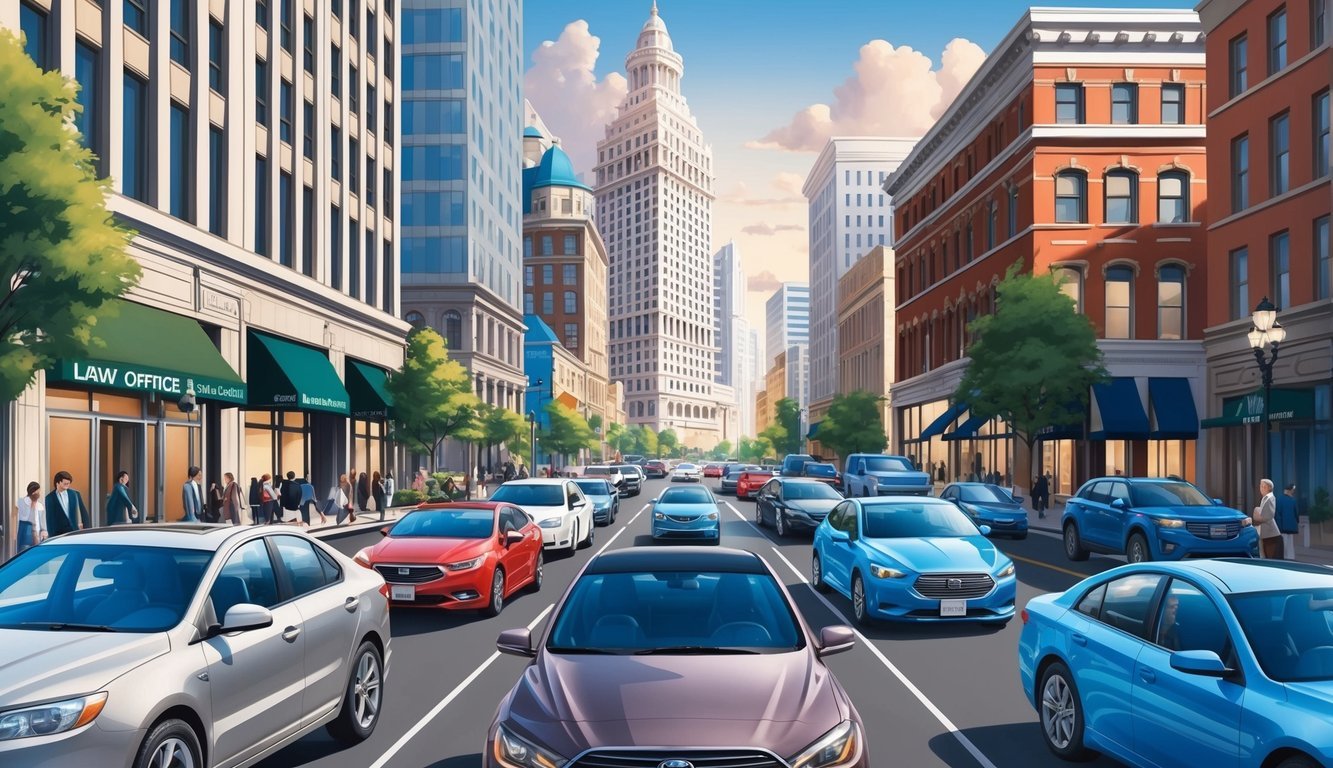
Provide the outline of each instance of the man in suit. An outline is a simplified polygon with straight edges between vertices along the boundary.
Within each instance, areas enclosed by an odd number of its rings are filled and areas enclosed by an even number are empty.
[[[1257,527],[1260,538],[1262,556],[1267,559],[1284,559],[1284,543],[1275,520],[1276,510],[1276,500],[1273,493],[1274,483],[1269,479],[1265,478],[1260,480],[1259,490],[1261,495],[1261,500],[1259,506],[1255,508],[1252,520]]]
[[[188,479],[182,488],[183,496],[183,506],[185,513],[184,522],[200,522],[203,506],[203,493],[200,481],[201,469],[197,466],[191,466],[188,470]]]
[[[1284,545],[1284,553],[1288,559],[1294,559],[1295,547],[1295,535],[1299,530],[1299,515],[1295,484],[1287,484],[1282,495],[1275,497],[1276,505],[1275,521],[1281,534]]]
[[[120,470],[117,474],[113,489],[108,498],[105,510],[105,522],[109,525],[121,525],[138,521],[138,512],[129,496],[127,487],[130,477],[128,471]]]
[[[92,527],[92,516],[78,491],[72,488],[72,476],[69,472],[61,470],[54,475],[53,489],[45,499],[48,532],[50,537],[74,531],[81,528],[87,529]]]

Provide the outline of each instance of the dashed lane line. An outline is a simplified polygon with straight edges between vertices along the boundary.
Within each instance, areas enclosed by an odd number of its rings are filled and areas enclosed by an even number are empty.
[[[645,504],[642,508],[613,535],[602,546],[597,552],[595,556],[600,555],[630,526],[634,523],[645,510],[649,508],[650,504]]]

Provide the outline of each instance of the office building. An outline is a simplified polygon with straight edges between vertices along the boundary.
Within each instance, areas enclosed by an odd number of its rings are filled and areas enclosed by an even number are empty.
[[[810,322],[810,293],[808,283],[784,282],[768,299],[765,306],[765,353],[762,370],[766,370],[774,364],[777,355],[783,352],[791,345],[807,344],[809,340]]]
[[[714,336],[719,345],[716,367],[715,382],[730,387],[736,392],[739,428],[742,434],[749,434],[753,423],[754,370],[750,344],[750,327],[745,317],[746,285],[739,248],[732,240],[713,255],[713,286]]]

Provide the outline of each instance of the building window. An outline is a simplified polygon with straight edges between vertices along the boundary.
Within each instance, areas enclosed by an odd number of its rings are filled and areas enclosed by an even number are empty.
[[[1128,171],[1113,171],[1105,175],[1105,222],[1111,224],[1126,224],[1138,222],[1137,197],[1138,175]]]
[[[280,173],[279,184],[279,258],[282,265],[289,268],[294,268],[294,256],[293,197],[292,178],[291,174],[284,171]]]
[[[1011,238],[1017,235],[1018,225],[1018,189],[1017,185],[1010,185],[1008,190],[1007,213],[1007,236]],[[955,235],[955,251],[957,248],[957,241]],[[955,253],[955,260],[958,258],[957,253]]]
[[[1288,308],[1291,304],[1290,281],[1290,251],[1289,234],[1286,230],[1270,237],[1269,251],[1272,279],[1271,290],[1273,294],[1272,300],[1279,310]]]
[[[99,170],[101,166],[100,158],[105,154],[101,140],[100,122],[101,100],[99,86],[101,81],[100,72],[100,51],[78,39],[75,48],[75,78],[79,85],[79,89],[76,99],[82,108],[75,116],[74,120],[76,129],[80,132],[83,144],[97,156]]]
[[[227,159],[228,155],[224,130],[210,125],[209,142],[210,165],[209,180],[209,231],[217,236],[225,237],[227,228],[226,221],[228,178]]]
[[[1106,339],[1128,339],[1132,337],[1132,307],[1134,270],[1129,266],[1116,266],[1106,269],[1105,334]]]
[[[349,64],[348,71],[348,96],[349,108],[352,113],[358,113],[360,105],[359,80],[359,72],[356,66]]]
[[[340,127],[332,126],[330,144],[331,142],[330,173],[333,180],[341,182],[342,178],[342,133]]]
[[[148,146],[148,85],[146,81],[127,71],[124,76],[123,133],[123,148],[121,177],[122,193],[139,201],[148,202],[148,154],[145,150]]]
[[[1230,316],[1232,320],[1248,317],[1251,312],[1248,284],[1249,280],[1248,261],[1248,248],[1242,247],[1229,252],[1229,261],[1231,292],[1231,308]]]
[[[1161,88],[1161,124],[1185,124],[1185,86],[1181,84],[1163,84]]]
[[[293,29],[294,23],[292,11],[292,0],[279,0],[280,45],[284,51],[291,52],[293,47]]]
[[[524,293],[523,297],[524,305],[524,314],[534,314],[533,295],[530,293]]]
[[[303,156],[308,159],[314,160],[314,137],[313,137],[315,117],[315,107],[312,102],[306,101],[303,105]]]
[[[1248,186],[1249,164],[1249,148],[1248,135],[1243,135],[1234,139],[1231,144],[1231,194],[1232,212],[1237,213],[1249,207],[1249,190]]]
[[[308,15],[303,16],[303,68],[307,73],[314,74],[314,64],[315,32],[314,20]]]
[[[314,246],[314,191],[312,187],[302,185],[302,273],[309,278],[314,276],[315,253]]]
[[[543,235],[541,241],[541,256],[549,256],[553,255],[553,237],[549,235]]]
[[[1317,49],[1325,42],[1326,28],[1327,0],[1310,0],[1310,26],[1311,50]]]
[[[387,40],[384,41],[384,63],[385,77],[390,80],[394,79],[394,69],[395,65],[394,60],[394,51],[393,44]]]
[[[193,221],[191,181],[195,178],[194,170],[195,166],[192,149],[189,109],[172,100],[170,107],[170,151],[171,155],[170,176],[170,214],[180,220]]]
[[[376,178],[376,171],[375,160],[368,156],[366,159],[366,195],[367,206],[376,206],[376,190],[375,186]]]
[[[1061,292],[1073,300],[1075,312],[1083,313],[1083,275],[1082,270],[1076,267],[1063,266],[1052,269],[1052,274]]]
[[[549,291],[542,294],[542,313],[549,316],[554,313],[554,293]]]
[[[349,0],[348,7],[348,18],[349,36],[354,39],[360,37],[360,19],[359,4],[358,0]]]
[[[365,234],[365,294],[364,301],[371,306],[380,307],[380,302],[377,282],[379,273],[375,249],[378,241],[375,231],[368,225]]]
[[[564,248],[563,254],[567,255],[572,255],[577,254],[578,250],[577,243],[577,235],[568,234],[564,236],[564,240],[563,244]]]
[[[217,21],[210,19],[209,30],[209,83],[211,89],[221,95],[226,96],[224,58],[226,54],[226,39],[224,27]]]
[[[269,89],[268,67],[266,61],[257,58],[255,73],[256,103],[255,114],[257,123],[267,126],[269,121],[268,107]]]
[[[1315,96],[1313,102],[1313,142],[1314,176],[1317,179],[1330,174],[1330,91],[1326,89],[1321,93]]]
[[[573,314],[577,312],[577,294],[573,291],[565,291],[563,296],[564,300],[564,312],[567,314]]]
[[[1240,35],[1229,42],[1229,84],[1230,88],[1229,95],[1233,98],[1244,92],[1248,87],[1247,46],[1247,35]]]
[[[1056,122],[1060,124],[1080,124],[1084,122],[1083,88],[1081,84],[1073,83],[1062,83],[1056,85]]]
[[[1083,172],[1071,171],[1065,171],[1056,175],[1055,179],[1056,199],[1056,223],[1086,223],[1086,176]]]
[[[270,216],[269,193],[268,160],[262,155],[257,155],[255,169],[255,227],[254,252],[259,255],[267,257],[270,253]]]
[[[1190,220],[1189,207],[1189,175],[1182,171],[1170,171],[1158,175],[1158,198],[1159,202],[1158,221],[1165,223],[1182,223]]]
[[[148,15],[146,5],[146,0],[125,0],[123,4],[124,25],[136,32],[141,36],[147,38],[149,34],[148,29]]]
[[[348,235],[347,294],[353,298],[361,300],[361,280],[362,274],[361,249],[361,233],[357,219],[348,218]]]
[[[531,288],[534,284],[534,268],[530,265],[524,266],[524,285]],[[525,242],[530,242],[530,240],[525,239]]]
[[[336,205],[331,206],[329,255],[330,263],[330,285],[335,290],[341,290],[343,282],[343,258],[341,209]]]
[[[562,281],[565,286],[577,286],[577,269],[576,265],[568,264],[562,266]]]
[[[542,280],[544,285],[554,285],[554,278],[553,265],[547,264],[542,267]]]
[[[443,317],[444,335],[447,347],[452,351],[458,351],[462,349],[462,317],[460,312],[451,309],[446,311]]]
[[[1158,297],[1157,301],[1158,327],[1158,338],[1166,340],[1179,340],[1184,338],[1184,303],[1185,271],[1183,267],[1173,265],[1160,268],[1158,275]]]
[[[20,3],[20,27],[24,37],[24,49],[28,56],[40,67],[45,70],[51,69],[49,62],[49,17],[46,12],[25,3]]]
[[[1138,122],[1137,109],[1137,85],[1129,83],[1117,83],[1112,85],[1112,97],[1111,120],[1113,124],[1134,124]]]
[[[1330,259],[1330,216],[1326,215],[1314,221],[1314,234],[1313,238],[1316,269],[1315,277],[1317,282],[1315,294],[1317,299],[1326,299],[1333,296],[1333,263]]]
[[[348,184],[350,192],[356,195],[360,195],[360,164],[361,160],[360,151],[360,143],[357,139],[353,138],[348,140],[348,160],[347,164],[348,172]]]
[[[1275,196],[1287,192],[1290,187],[1290,171],[1289,113],[1284,112],[1269,121],[1270,196]]]
[[[366,103],[367,109],[365,115],[367,130],[371,132],[378,132],[377,121],[377,114],[378,100],[376,90],[374,86],[368,83],[367,88]]]
[[[280,81],[280,140],[288,145],[292,143],[294,112],[294,88],[292,84],[284,79]]]
[[[424,325],[425,325],[425,318],[420,312],[414,310],[406,312],[403,319],[416,329]]]
[[[533,255],[531,235],[523,238],[523,258],[531,258]],[[531,266],[524,268],[529,271],[531,271]]]
[[[342,71],[341,52],[339,48],[335,46],[331,48],[330,63],[330,87],[331,93],[334,98],[341,98],[341,83]]]
[[[170,12],[170,59],[184,67],[189,68],[191,31],[190,16],[190,7],[192,3],[187,0],[172,0]]]
[[[571,349],[577,349],[579,345],[579,326],[575,323],[566,323],[564,326],[564,347]]]
[[[266,29],[269,27],[269,9],[267,0],[256,0],[255,4],[256,8],[255,13],[256,25]]]
[[[998,202],[992,199],[988,204],[987,227],[986,234],[987,244],[987,250],[994,248],[996,243],[996,239],[998,222]],[[932,271],[933,269],[933,258],[932,260]]]
[[[1272,76],[1287,66],[1287,22],[1286,9],[1282,8],[1268,17],[1267,21],[1268,59],[1268,74]]]
[[[394,217],[394,188],[392,170],[385,168],[383,172],[382,200],[383,200],[382,208],[385,216],[391,219]]]

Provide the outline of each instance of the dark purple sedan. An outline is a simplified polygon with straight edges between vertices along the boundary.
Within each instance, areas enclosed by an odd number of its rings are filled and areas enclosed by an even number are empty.
[[[727,548],[676,547],[668,550],[635,548],[604,553],[590,561],[560,601],[539,645],[525,628],[502,632],[497,644],[500,651],[534,659],[501,703],[489,731],[485,751],[487,768],[691,768],[701,766],[764,768],[868,768],[870,760],[860,717],[821,657],[851,649],[854,635],[846,626],[830,626],[815,634],[798,615],[785,588],[765,562],[755,554]]]

